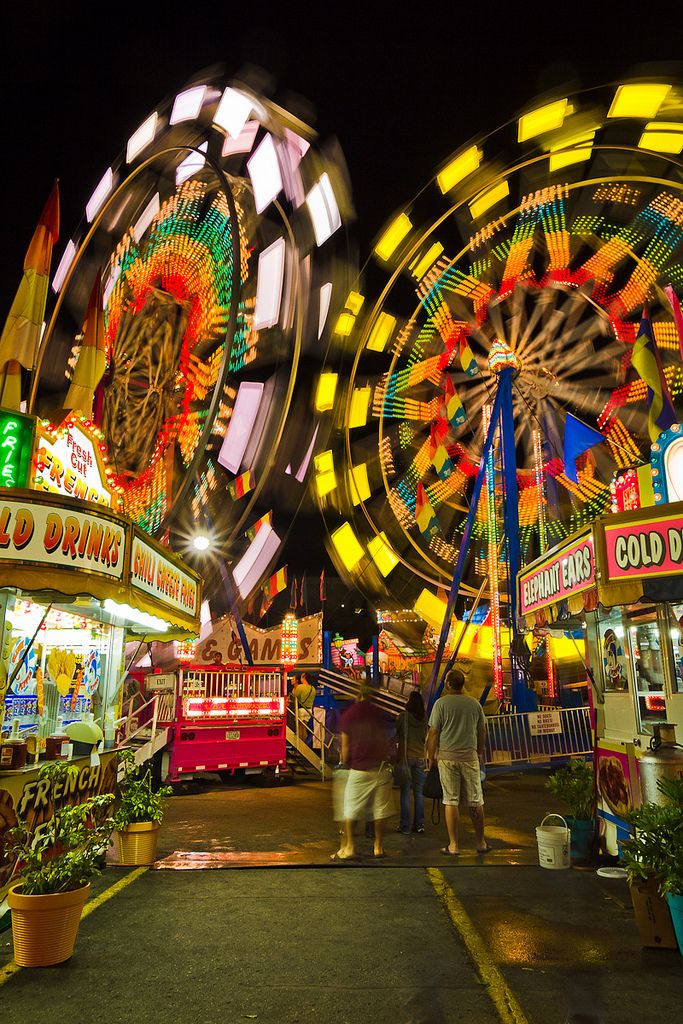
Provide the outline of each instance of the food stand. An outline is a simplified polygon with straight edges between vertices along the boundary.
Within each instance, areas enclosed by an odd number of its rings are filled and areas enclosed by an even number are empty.
[[[627,835],[626,813],[641,802],[640,759],[648,748],[655,724],[683,722],[683,501],[603,516],[519,572],[519,610],[529,627],[583,628],[587,668],[590,676],[596,738],[595,755],[600,817],[603,823],[605,850],[617,853],[617,840]]]
[[[49,753],[74,760],[79,774],[63,798],[76,801],[112,789],[115,779],[114,734],[125,676],[124,656],[126,640],[185,640],[199,635],[200,577],[169,550],[152,539],[118,510],[119,504],[106,467],[106,449],[91,423],[71,414],[55,431],[33,418],[0,409],[0,457],[3,441],[10,439],[0,489],[0,722],[3,740],[0,755],[0,902],[15,871],[12,857],[4,852],[2,835],[23,815],[38,828],[50,815],[37,782],[38,762]],[[103,741],[93,743],[85,757],[76,756],[68,735],[74,723],[91,723]]]

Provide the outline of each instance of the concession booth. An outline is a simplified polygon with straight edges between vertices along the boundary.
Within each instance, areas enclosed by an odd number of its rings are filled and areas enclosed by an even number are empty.
[[[626,813],[642,801],[641,760],[661,726],[679,725],[679,738],[683,738],[683,501],[601,516],[586,528],[526,567],[519,574],[519,609],[529,629],[552,632],[583,630],[589,694],[594,714],[596,772],[602,832],[607,853],[617,853],[617,839],[627,837]]]
[[[94,426],[73,416],[51,433],[36,419],[0,409],[0,464],[4,461],[0,494],[0,845],[0,906],[15,866],[3,847],[3,834],[20,816],[37,827],[52,813],[41,798],[37,774],[42,760],[70,759],[78,766],[78,778],[67,798],[78,800],[115,787],[115,732],[126,674],[126,645],[162,640],[186,640],[199,636],[200,577],[167,548],[157,543],[121,512],[115,489],[109,484],[103,443]],[[3,441],[18,439],[3,450]]]

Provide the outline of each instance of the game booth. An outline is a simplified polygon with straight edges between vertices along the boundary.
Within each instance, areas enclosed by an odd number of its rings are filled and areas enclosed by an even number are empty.
[[[14,870],[13,858],[4,852],[2,834],[22,817],[36,828],[51,815],[36,777],[43,760],[68,759],[78,766],[78,774],[66,798],[78,800],[116,788],[115,732],[126,674],[126,642],[193,638],[199,634],[200,577],[167,548],[152,539],[120,512],[116,488],[110,484],[104,442],[91,422],[72,414],[57,427],[20,414],[0,409],[0,443],[5,457],[0,497],[0,815],[0,900],[4,897]]]
[[[594,716],[596,771],[600,813],[606,850],[615,855],[617,840],[628,836],[625,814],[644,799],[656,799],[656,786],[645,792],[641,759],[664,726],[678,724],[683,734],[683,501],[598,517],[592,524],[523,569],[519,576],[519,608],[531,629],[582,629]]]

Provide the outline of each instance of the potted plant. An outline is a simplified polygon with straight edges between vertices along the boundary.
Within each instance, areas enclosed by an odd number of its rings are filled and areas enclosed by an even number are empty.
[[[22,820],[7,833],[7,844],[16,856],[20,869],[20,880],[7,894],[11,910],[15,962],[22,967],[48,966],[66,961],[72,955],[83,907],[90,892],[89,879],[100,873],[101,854],[108,844],[114,822],[106,812],[114,800],[114,794],[96,796],[76,805],[63,804],[59,797],[69,776],[78,773],[77,766],[58,761],[42,765],[37,778],[48,783],[47,799],[53,808],[52,818],[36,830]]]
[[[587,861],[589,857],[595,829],[594,823],[595,785],[593,765],[581,758],[577,758],[557,770],[546,782],[546,787],[556,796],[565,803],[569,811],[566,821],[571,833],[571,857],[577,861]]]
[[[683,780],[660,779],[657,786],[667,799],[667,803],[645,803],[627,816],[634,833],[620,844],[623,865],[626,870],[635,914],[643,945],[664,948],[679,948],[683,953]]]
[[[163,799],[172,793],[172,787],[161,787],[155,792],[152,785],[151,767],[144,769],[136,763],[134,753],[129,750],[122,750],[119,756],[123,774],[119,781],[119,800],[114,816],[114,825],[120,864],[127,866],[153,864],[155,857],[159,830],[163,815]]]

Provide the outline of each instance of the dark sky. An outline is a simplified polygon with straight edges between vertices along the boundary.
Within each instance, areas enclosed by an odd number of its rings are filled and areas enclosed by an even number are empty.
[[[185,0],[136,0],[121,5],[78,0],[21,0],[3,6],[0,27],[4,44],[0,75],[2,94],[0,257],[0,318],[4,319],[18,284],[25,251],[54,178],[61,182],[62,232],[52,263],[54,268],[105,168],[118,156],[130,135],[161,100],[178,92],[190,76],[218,64],[231,76],[248,63],[265,68],[273,80],[272,97],[293,110],[292,93],[306,98],[297,111],[325,137],[337,136],[348,163],[357,216],[352,232],[363,262],[383,224],[433,176],[436,166],[476,134],[486,134],[512,118],[535,97],[567,81],[572,89],[618,81],[657,62],[673,62],[682,54],[679,5],[649,0],[631,20],[627,3],[507,4],[446,2],[342,3],[326,0],[277,5],[266,0]],[[310,562],[317,562],[321,545],[310,545]]]
[[[26,0],[3,5],[2,112],[2,214],[0,218],[0,316],[4,317],[18,283],[23,255],[54,176],[61,178],[62,232],[55,258],[79,222],[84,205],[103,172],[123,148],[128,137],[161,99],[178,91],[192,74],[218,63],[234,74],[247,62],[265,67],[275,80],[274,95],[288,105],[287,92],[305,96],[322,136],[337,136],[349,165],[358,218],[355,232],[362,258],[389,215],[423,186],[439,163],[476,133],[491,131],[514,115],[530,98],[569,78],[585,86],[618,80],[639,64],[676,59],[681,53],[680,16],[675,2],[640,4],[637,19],[629,20],[628,4],[508,5],[499,13],[497,4],[452,2],[436,4],[335,3],[331,0],[276,4],[263,0],[235,2],[193,0],[100,4],[78,0]]]

